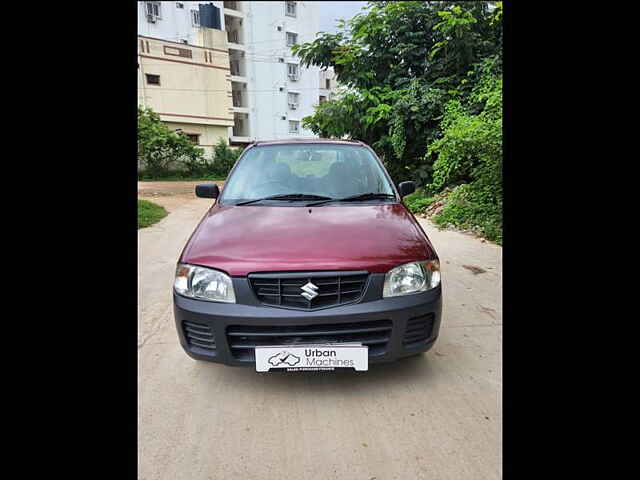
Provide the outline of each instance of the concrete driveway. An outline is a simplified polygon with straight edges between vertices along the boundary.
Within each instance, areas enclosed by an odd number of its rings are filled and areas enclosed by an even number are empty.
[[[501,248],[462,233],[439,231],[426,220],[420,220],[441,257],[444,294],[443,317],[439,340],[427,354],[387,365],[373,366],[368,373],[343,372],[258,375],[253,369],[195,362],[181,350],[174,325],[171,293],[175,264],[184,244],[210,205],[210,200],[193,198],[171,205],[170,214],[154,226],[139,231],[138,450],[140,479],[337,479],[385,480],[390,479],[501,479],[502,373]]]

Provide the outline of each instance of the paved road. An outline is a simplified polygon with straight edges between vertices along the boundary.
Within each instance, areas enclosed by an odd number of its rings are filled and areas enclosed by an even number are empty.
[[[398,479],[501,479],[502,377],[501,248],[460,233],[438,231],[425,220],[420,220],[442,259],[444,302],[440,340],[427,354],[392,364],[374,366],[365,374],[347,373],[258,375],[251,369],[196,362],[183,354],[175,331],[170,295],[175,263],[184,244],[211,202],[205,199],[192,199],[172,209],[169,215],[156,225],[139,231],[139,315],[138,438],[140,479],[194,480],[217,479]]]

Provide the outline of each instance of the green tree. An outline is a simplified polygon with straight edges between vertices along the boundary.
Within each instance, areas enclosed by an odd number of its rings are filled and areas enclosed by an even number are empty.
[[[293,47],[295,52],[301,59],[302,64],[334,68],[338,81],[350,88],[335,100],[320,104],[312,116],[303,119],[303,125],[321,136],[346,137],[364,141],[372,146],[382,158],[395,180],[416,179],[422,186],[430,183],[435,155],[425,155],[428,145],[442,134],[440,127],[445,105],[452,99],[470,94],[472,79],[466,75],[477,64],[490,57],[501,57],[501,23],[495,21],[496,12],[490,12],[489,2],[383,2],[369,2],[365,12],[342,24],[342,30],[334,34],[322,33],[315,41]]]
[[[429,154],[438,157],[433,166],[433,183],[429,186],[431,191],[439,191],[446,187],[454,188],[445,207],[435,221],[442,225],[451,224],[461,227],[475,229],[491,240],[501,242],[502,236],[502,77],[492,72],[491,58],[478,68],[479,79],[466,101],[452,100],[446,106],[443,121],[443,135],[429,146]]]
[[[233,149],[229,147],[224,139],[220,138],[218,142],[214,148],[212,170],[213,175],[220,177],[226,177],[244,149],[239,148]]]
[[[138,106],[138,125],[137,138],[139,167],[148,175],[155,177],[167,176],[172,172],[178,171],[191,175],[201,174],[207,167],[207,163],[203,156],[204,150],[197,147],[183,134],[174,132],[161,122],[159,116],[150,109]]]
[[[418,1],[392,2],[369,2],[365,11],[348,22],[342,22],[339,33],[322,33],[315,41],[294,47],[303,64],[334,68],[338,81],[348,89],[334,100],[320,104],[312,115],[303,119],[303,125],[321,136],[350,138],[364,141],[374,148],[396,181],[414,179],[422,187],[411,201],[413,210],[423,209],[436,199],[445,201],[444,207],[435,220],[442,225],[451,224],[479,231],[488,238],[500,242],[502,227],[502,2],[422,2]]]

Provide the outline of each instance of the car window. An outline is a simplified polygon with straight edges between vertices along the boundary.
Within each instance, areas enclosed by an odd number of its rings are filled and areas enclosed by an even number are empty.
[[[338,198],[372,192],[377,193],[394,194],[393,189],[381,166],[369,149],[359,146],[327,144],[302,144],[300,145],[270,145],[253,147],[242,157],[226,184],[221,197],[221,202],[238,202],[282,194],[299,194],[320,195],[332,198]]]

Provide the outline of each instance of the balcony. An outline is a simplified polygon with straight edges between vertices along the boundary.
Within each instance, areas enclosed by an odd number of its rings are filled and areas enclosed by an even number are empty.
[[[241,36],[239,31],[237,30],[227,30],[227,39],[229,43],[238,44],[236,45],[241,45],[243,44],[241,40],[240,41]]]
[[[240,11],[231,9],[225,8],[223,14],[224,12],[225,17],[232,17],[240,19],[244,19],[244,13]]]
[[[245,41],[243,29],[242,24],[242,19],[232,17],[225,15],[225,29],[227,33],[227,39],[229,44],[229,48],[234,48],[244,50],[243,46]]]
[[[227,17],[232,18],[240,19],[244,18],[244,14],[240,2],[232,1],[224,1],[223,4],[223,12],[225,16],[225,21]]]
[[[246,75],[247,75],[246,68],[245,54],[243,50],[229,49],[230,71],[232,81],[245,83],[247,82]]]
[[[231,140],[240,143],[245,142],[249,142],[250,138],[249,121],[248,114],[244,113],[234,112],[234,124],[232,128],[232,135]]]
[[[236,90],[232,91],[232,99],[233,107],[242,107],[242,92],[240,91],[234,91]]]
[[[248,104],[247,86],[246,83],[240,83],[232,81],[231,83],[232,87],[232,97],[233,111],[240,113],[249,113]]]

